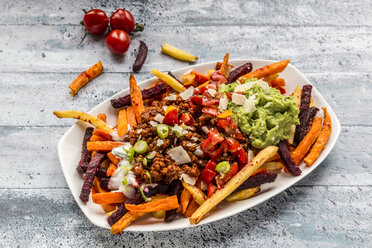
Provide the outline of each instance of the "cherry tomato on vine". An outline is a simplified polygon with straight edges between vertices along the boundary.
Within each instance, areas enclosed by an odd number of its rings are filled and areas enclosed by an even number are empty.
[[[136,25],[135,22],[133,15],[128,11],[123,9],[117,9],[110,17],[110,26],[112,30],[118,29],[127,32],[128,34],[132,32],[135,28]]]
[[[95,35],[99,35],[103,34],[106,30],[108,26],[108,18],[105,12],[99,9],[92,9],[87,12],[84,16],[84,25],[87,31]]]
[[[129,34],[122,30],[113,30],[106,38],[105,43],[106,41],[106,45],[111,52],[117,54],[123,54],[128,50],[130,43],[130,39]]]

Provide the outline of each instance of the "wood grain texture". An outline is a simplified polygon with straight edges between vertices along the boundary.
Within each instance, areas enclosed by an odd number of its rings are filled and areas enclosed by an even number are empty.
[[[372,115],[372,46],[372,3],[367,0],[341,1],[336,0],[322,1],[285,0],[281,1],[208,0],[168,1],[150,0],[134,1],[73,0],[47,1],[2,0],[0,20],[0,142],[0,166],[4,173],[0,173],[0,247],[81,247],[93,245],[97,247],[250,247],[370,247],[372,240],[372,169],[371,165]],[[342,131],[338,143],[325,161],[309,176],[281,194],[254,208],[232,217],[207,225],[186,230],[152,233],[125,233],[121,236],[111,236],[107,230],[97,228],[86,219],[74,201],[62,174],[57,155],[57,141],[74,121],[57,119],[52,114],[53,110],[75,109],[87,111],[115,93],[128,87],[128,78],[140,40],[146,41],[150,51],[142,71],[135,76],[139,82],[150,77],[148,71],[154,68],[166,71],[190,65],[160,54],[160,47],[164,41],[200,56],[198,63],[221,59],[227,50],[232,58],[291,59],[291,63],[304,73],[331,105],[341,121]],[[84,31],[79,24],[83,17],[82,9],[100,8],[109,13],[120,7],[130,9],[137,21],[145,24],[145,32],[131,36],[132,43],[127,54],[122,57],[111,55],[104,44],[104,38],[89,35],[82,45],[78,46]],[[99,60],[103,63],[104,73],[82,89],[76,98],[70,98],[67,86],[80,73]]]

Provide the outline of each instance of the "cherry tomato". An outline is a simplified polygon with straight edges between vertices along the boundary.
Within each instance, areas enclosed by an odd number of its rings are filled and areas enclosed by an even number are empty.
[[[211,141],[213,145],[215,145],[223,141],[224,139],[223,137],[218,131],[213,128],[209,130],[208,137]]]
[[[123,54],[128,50],[130,43],[130,38],[128,34],[124,31],[120,30],[114,30],[107,36],[105,41],[108,48],[112,53],[119,54]]]
[[[165,124],[175,126],[173,125],[178,124],[178,110],[176,109],[172,109],[174,110],[169,111],[165,116],[163,120],[164,125]]]
[[[211,183],[213,179],[216,174],[216,173],[208,169],[203,169],[200,174],[200,176],[201,180],[208,184],[210,184]]]
[[[99,35],[103,34],[106,30],[108,26],[108,18],[105,12],[99,9],[93,9],[89,11],[84,15],[84,25],[87,31],[95,35]]]
[[[208,198],[212,196],[217,190],[217,187],[212,184],[209,184],[208,186],[208,190],[207,192]]]
[[[123,9],[119,9],[113,13],[110,17],[110,26],[112,30],[118,29],[127,32],[128,34],[132,32],[134,30],[135,26],[135,21],[132,14],[128,11]]]

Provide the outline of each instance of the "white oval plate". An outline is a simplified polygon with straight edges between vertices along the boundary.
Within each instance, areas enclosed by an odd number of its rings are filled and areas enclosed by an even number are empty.
[[[332,133],[327,144],[317,160],[310,168],[301,163],[302,174],[297,177],[292,176],[287,173],[283,173],[279,174],[275,182],[267,184],[261,185],[261,191],[257,196],[241,201],[229,203],[225,202],[220,203],[216,210],[202,220],[198,225],[205,224],[225,218],[241,212],[257,205],[280,193],[302,179],[313,171],[327,156],[334,146],[340,133],[341,127],[339,121],[331,108],[314,86],[312,94],[316,107],[326,107],[332,119]],[[94,224],[100,227],[109,228],[106,213],[102,210],[101,206],[93,203],[91,197],[88,203],[83,203],[79,198],[80,193],[83,182],[82,176],[76,171],[76,167],[80,159],[81,153],[81,145],[86,124],[79,121],[61,137],[58,146],[58,151],[60,163],[67,183],[77,203],[87,218]],[[178,229],[191,227],[196,225],[190,225],[187,218],[179,218],[170,223],[165,223],[161,220],[152,217],[150,215],[143,217],[124,230],[127,231],[160,231]],[[95,115],[106,112],[108,124],[116,126],[118,110],[114,109],[110,104],[110,100],[130,93],[128,88],[116,94],[103,102],[90,111],[89,113]],[[286,88],[287,92],[292,92],[297,85],[311,84],[307,78],[293,66],[290,63],[280,76],[286,80]],[[208,70],[214,69],[215,65],[217,61],[210,62],[186,67],[173,71],[174,76],[178,77],[193,70],[206,74]],[[275,62],[276,61],[255,59],[249,60],[245,59],[243,60],[235,59],[228,62],[236,67],[247,62],[251,62],[254,70]],[[150,87],[156,80],[154,77],[139,84],[141,88]]]

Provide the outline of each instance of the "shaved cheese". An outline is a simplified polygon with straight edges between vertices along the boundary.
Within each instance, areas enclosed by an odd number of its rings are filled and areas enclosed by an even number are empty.
[[[201,186],[201,190],[205,191],[208,190],[208,184],[203,181],[201,181],[201,185],[199,186]]]
[[[158,123],[154,121],[150,121],[149,124],[154,127],[157,127]]]
[[[247,113],[254,113],[252,112],[256,111],[256,107],[255,105],[256,101],[254,100],[246,99],[243,105],[243,111]]]
[[[168,107],[169,106],[164,106],[162,107],[164,111],[166,111]]]
[[[159,114],[157,114],[154,118],[154,120],[160,123],[163,123],[164,117],[163,115]]]
[[[117,141],[122,141],[124,137],[119,137],[117,131],[118,130],[114,130],[109,133],[111,135],[112,139],[112,140]]]
[[[178,165],[181,165],[186,163],[190,163],[191,161],[191,160],[188,154],[181,145],[176,147],[172,148],[166,153],[174,160],[175,160]]]
[[[207,92],[212,96],[216,96],[214,95],[218,92],[214,89],[208,89]]]
[[[245,102],[246,101],[246,97],[244,95],[236,93],[233,93],[232,96],[232,102],[238,105],[243,105]]]
[[[194,136],[190,138],[191,140],[196,141],[198,140],[197,137]]]
[[[221,111],[225,111],[227,109],[228,103],[228,99],[226,98],[221,98],[219,104],[218,109]]]
[[[188,100],[192,95],[193,97],[193,93],[195,88],[192,86],[189,87],[189,88],[184,91],[185,92],[180,93],[180,97],[184,100]]]
[[[194,152],[194,153],[196,156],[200,156],[203,155],[203,151],[198,147]]]
[[[177,100],[177,96],[175,94],[171,94],[167,96],[163,99],[167,100],[171,100],[173,101]]]
[[[136,131],[137,133],[141,133],[142,131],[142,129],[137,129]]]
[[[165,143],[164,142],[162,139],[158,139],[157,142],[157,146],[160,146]]]
[[[180,177],[180,181],[181,180],[187,183],[187,184],[194,185],[195,185],[195,184],[197,180],[197,178],[193,177],[190,176],[184,173],[182,173]]]
[[[248,162],[252,161],[254,157],[254,154],[252,150],[248,150]]]
[[[205,126],[202,126],[201,130],[202,128],[202,132],[203,130],[207,135],[209,133],[209,129]]]
[[[263,88],[265,94],[268,94],[270,91],[270,87],[267,82],[266,82],[262,80],[258,80],[254,82],[256,83],[255,84],[259,85],[262,89]]]
[[[234,92],[244,92],[250,89],[253,85],[253,84],[255,81],[254,82],[250,82],[239,85],[235,87]]]

